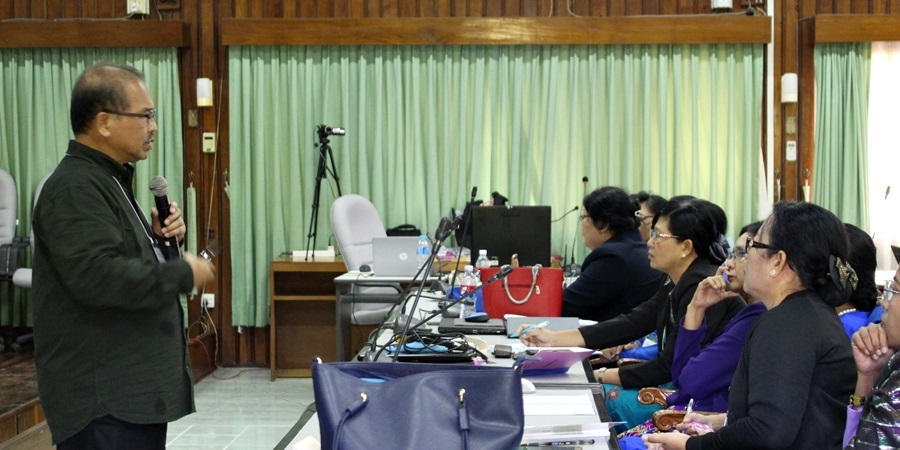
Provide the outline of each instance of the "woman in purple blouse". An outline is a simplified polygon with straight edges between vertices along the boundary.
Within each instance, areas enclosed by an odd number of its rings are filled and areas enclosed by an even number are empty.
[[[756,302],[743,291],[743,283],[747,238],[755,236],[762,222],[756,222],[742,228],[733,253],[728,258],[715,277],[722,281],[727,278],[727,290],[740,294],[748,304],[725,326],[723,333],[705,347],[700,346],[706,331],[705,310],[717,301],[711,303],[697,292],[688,306],[676,339],[674,358],[672,365],[672,378],[678,389],[666,399],[671,409],[684,410],[688,403],[693,400],[692,408],[697,411],[714,412],[723,412],[727,410],[728,390],[748,333],[755,321],[766,309],[762,303]],[[638,436],[656,431],[650,420],[625,432],[622,436]],[[621,443],[626,448],[645,448],[640,439],[624,438]]]

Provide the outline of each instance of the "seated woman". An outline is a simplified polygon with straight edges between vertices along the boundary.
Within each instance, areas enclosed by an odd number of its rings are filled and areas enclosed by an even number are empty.
[[[850,248],[850,253],[847,261],[855,271],[859,280],[856,288],[847,302],[835,308],[840,318],[846,333],[850,338],[860,328],[869,323],[869,316],[876,305],[878,292],[875,282],[875,273],[877,264],[875,245],[870,235],[852,224],[845,224]]]
[[[602,321],[630,312],[634,307],[651,297],[658,288],[662,277],[661,273],[651,268],[647,256],[647,244],[641,239],[634,207],[625,191],[617,187],[610,186],[595,190],[584,198],[581,227],[584,244],[592,250],[583,261],[581,274],[578,279],[564,290],[562,316]]]
[[[698,283],[706,277],[714,275],[718,266],[725,258],[724,241],[706,205],[700,200],[686,200],[681,202],[669,201],[654,221],[649,244],[649,258],[652,267],[665,273],[669,279],[654,296],[634,309],[631,313],[589,326],[571,330],[551,331],[540,329],[519,336],[522,341],[529,346],[584,346],[592,348],[607,348],[628,343],[657,329],[659,353],[655,358],[642,363],[610,369],[598,369],[595,373],[596,380],[609,385],[607,390],[617,389],[606,397],[612,420],[630,422],[629,427],[646,420],[655,408],[631,409],[636,404],[637,389],[671,382],[671,367],[678,328],[677,324],[684,315]],[[732,293],[729,298],[709,308],[706,314],[707,330],[702,342],[706,345],[722,332],[728,321],[744,307],[744,301]],[[632,390],[624,392],[619,386]]]
[[[748,238],[755,236],[762,222],[756,222],[742,228],[734,251],[715,275],[701,282],[683,318],[676,343],[672,371],[673,380],[677,390],[666,398],[670,409],[684,410],[690,401],[694,410],[707,412],[723,412],[727,410],[728,389],[748,333],[760,314],[766,311],[765,305],[752,299],[743,289],[745,264],[747,255],[746,242]],[[749,305],[738,313],[715,340],[705,347],[700,344],[705,333],[705,311],[723,298],[718,295],[709,295],[720,290],[738,293]],[[639,436],[656,431],[651,420],[626,431],[622,436]],[[630,448],[645,448],[639,439],[625,437],[619,443]],[[704,288],[704,284],[713,289]]]
[[[641,191],[635,194],[631,194],[629,197],[635,208],[635,215],[638,219],[640,224],[639,229],[642,238],[646,243],[650,238],[649,234],[652,227],[652,222],[665,204],[667,200],[659,195],[653,195],[645,191]]]
[[[881,324],[871,324],[858,330],[852,338],[852,350],[857,369],[856,389],[847,410],[847,420],[843,443],[847,449],[878,448],[900,448],[900,375],[900,357],[897,352],[900,347],[900,307],[891,304],[894,296],[900,293],[900,268],[898,268],[893,280],[885,285],[882,303],[885,309]]]
[[[728,400],[727,427],[723,416],[689,415],[680,428],[690,430],[700,424],[710,425],[716,431],[696,436],[678,433],[656,433],[642,436],[645,442],[660,445],[651,448],[680,449],[735,449],[756,448],[779,449],[837,449],[841,442],[840,430],[846,419],[844,403],[852,392],[856,376],[852,353],[840,322],[833,308],[845,302],[854,288],[852,281],[853,270],[844,262],[849,254],[844,226],[834,214],[812,203],[779,202],[763,224],[756,238],[748,240],[744,286],[748,294],[764,303],[768,311],[760,316],[749,334],[732,381]],[[713,286],[701,284],[698,289],[711,290],[710,295],[729,295]]]

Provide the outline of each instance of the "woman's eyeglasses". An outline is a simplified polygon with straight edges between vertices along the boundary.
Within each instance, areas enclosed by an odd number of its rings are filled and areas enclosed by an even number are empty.
[[[662,233],[655,229],[651,229],[649,234],[650,238],[655,242],[657,242],[662,238],[671,238],[680,239],[680,237],[675,235],[670,234]]]
[[[746,260],[748,253],[746,249],[734,249],[736,250],[728,255],[727,260],[734,260],[738,262],[742,262]]]
[[[897,288],[896,283],[892,280],[887,280],[884,284],[882,298],[882,300],[886,302],[890,302],[894,294],[900,294],[900,291],[896,290]]]
[[[746,252],[754,248],[762,250],[768,249],[773,250],[777,250],[776,248],[764,243],[757,241],[753,240],[753,238],[748,236],[746,242]]]
[[[648,222],[653,220],[654,216],[644,216],[639,210],[634,212],[634,214],[637,219],[642,223],[646,225]]]

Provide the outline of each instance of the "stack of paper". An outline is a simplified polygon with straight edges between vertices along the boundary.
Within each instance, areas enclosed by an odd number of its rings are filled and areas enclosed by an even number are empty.
[[[597,422],[584,424],[547,426],[540,426],[526,427],[521,444],[526,446],[531,445],[589,445],[601,441],[607,440],[610,436],[610,424]]]

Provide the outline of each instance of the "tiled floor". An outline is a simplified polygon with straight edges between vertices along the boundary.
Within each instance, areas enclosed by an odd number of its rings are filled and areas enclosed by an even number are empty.
[[[214,374],[205,378],[195,386],[195,397],[197,412],[170,424],[168,428],[167,449],[216,450],[242,450],[273,449],[292,428],[306,408],[314,400],[311,378],[281,378],[271,382],[269,369],[251,369],[227,368],[217,370]]]

